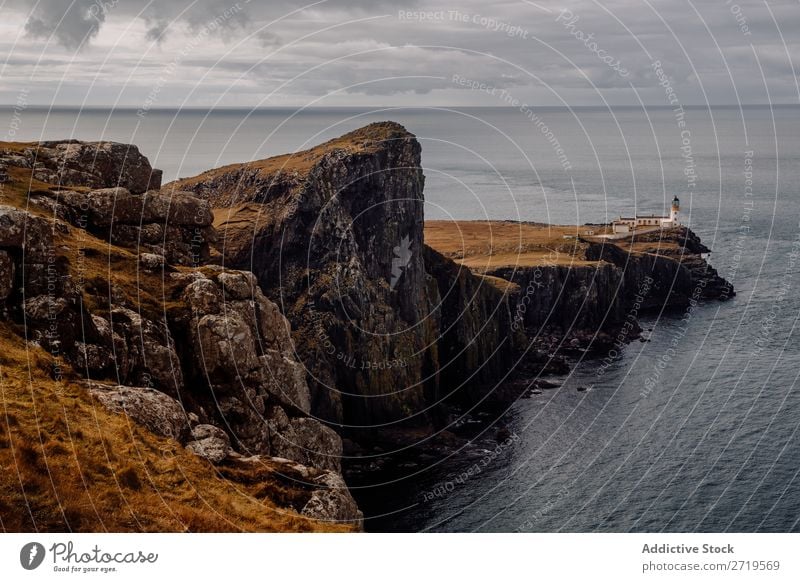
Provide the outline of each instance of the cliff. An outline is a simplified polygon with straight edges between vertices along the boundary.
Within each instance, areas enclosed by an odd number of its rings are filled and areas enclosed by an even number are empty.
[[[503,395],[502,385],[513,373],[564,370],[564,349],[608,349],[620,327],[631,321],[630,340],[639,332],[635,315],[660,307],[676,308],[693,300],[732,296],[732,289],[705,263],[703,246],[688,228],[633,242],[594,242],[581,234],[587,228],[505,223],[423,223],[423,184],[419,143],[400,125],[388,122],[373,124],[306,151],[255,162],[228,166],[170,184],[170,188],[190,191],[212,203],[218,239],[213,243],[226,267],[253,269],[266,296],[280,305],[292,326],[298,358],[307,369],[313,413],[352,434],[354,427],[381,425],[385,428],[436,423],[440,404],[447,401],[471,404]]]
[[[310,397],[302,365],[295,359],[289,324],[276,305],[263,295],[252,273],[207,264],[215,236],[210,205],[189,193],[160,188],[160,175],[133,146],[102,143],[48,142],[41,144],[0,144],[0,339],[3,355],[1,380],[7,400],[8,421],[0,432],[0,455],[6,465],[21,465],[24,479],[0,478],[4,493],[0,513],[5,528],[15,530],[241,530],[344,530],[360,527],[361,516],[341,477],[342,440],[335,432],[310,416]]]
[[[568,353],[572,350],[608,350],[622,336],[627,342],[639,336],[638,317],[649,312],[679,310],[705,300],[726,300],[736,295],[733,289],[704,258],[710,251],[689,228],[679,227],[613,241],[604,239],[590,226],[562,226],[508,222],[434,222],[426,224],[426,236],[430,243],[472,271],[503,280],[514,285],[515,291],[511,298],[512,329],[524,329],[529,346],[538,351]],[[536,370],[522,364],[528,373]]]
[[[386,423],[427,424],[441,398],[459,390],[463,384],[493,383],[498,373],[511,364],[513,338],[507,337],[510,322],[506,294],[423,245],[423,176],[420,164],[421,147],[413,135],[397,124],[388,122],[371,125],[304,152],[262,161],[224,167],[169,185],[205,198],[215,207],[216,245],[225,266],[252,269],[266,295],[281,306],[292,325],[298,356],[307,368],[312,397],[312,412],[335,424],[360,427]]]

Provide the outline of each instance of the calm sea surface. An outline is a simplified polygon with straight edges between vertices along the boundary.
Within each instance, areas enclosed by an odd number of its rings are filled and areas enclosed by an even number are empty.
[[[302,149],[375,120],[396,119],[421,139],[426,177],[426,217],[430,219],[512,219],[559,223],[606,222],[621,213],[663,211],[675,193],[682,198],[683,218],[712,250],[711,263],[736,286],[738,297],[724,304],[710,303],[682,322],[678,316],[654,316],[643,323],[651,342],[635,342],[599,377],[597,361],[584,361],[568,376],[556,379],[563,387],[515,403],[504,417],[514,443],[498,449],[488,431],[459,453],[412,470],[396,483],[385,483],[378,473],[371,486],[358,492],[368,512],[367,530],[422,531],[800,531],[800,340],[797,327],[800,310],[800,108],[686,109],[683,128],[671,109],[562,110],[418,109],[286,111],[151,111],[141,120],[134,111],[23,111],[15,139],[103,139],[136,143],[169,180],[217,166]],[[458,476],[483,459],[489,461],[466,479]],[[656,377],[655,389],[643,394],[645,379]],[[7,128],[13,113],[6,108],[1,115]],[[436,496],[429,493],[444,485],[447,493]]]

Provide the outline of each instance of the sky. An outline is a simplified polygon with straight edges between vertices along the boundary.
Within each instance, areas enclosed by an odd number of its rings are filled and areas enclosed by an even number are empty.
[[[283,0],[44,0],[34,1],[0,0],[0,103],[54,106],[117,106],[141,109],[176,107],[455,106],[671,105],[800,103],[797,72],[800,67],[800,1],[796,0],[523,0],[479,1],[403,0],[290,2]]]

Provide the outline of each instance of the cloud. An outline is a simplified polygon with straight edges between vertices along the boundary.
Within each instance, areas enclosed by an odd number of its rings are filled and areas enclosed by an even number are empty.
[[[40,0],[29,17],[25,25],[26,33],[35,38],[48,38],[52,37],[67,48],[74,49],[80,48],[92,38],[96,36],[106,18],[107,10],[102,2],[95,0],[76,0],[72,1],[50,0]]]

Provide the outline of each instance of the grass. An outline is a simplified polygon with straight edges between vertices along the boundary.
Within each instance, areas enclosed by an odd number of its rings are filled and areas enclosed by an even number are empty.
[[[287,486],[277,469],[271,467],[215,468],[171,440],[158,437],[121,415],[111,413],[93,400],[86,390],[72,379],[55,382],[38,365],[51,360],[51,356],[30,346],[0,323],[0,528],[6,532],[34,531],[347,531],[347,527],[307,520],[288,507],[300,507],[310,493],[298,485]]]
[[[591,230],[598,232],[597,227],[585,226],[570,226],[498,221],[425,221],[425,242],[440,253],[478,272],[483,272],[506,266],[570,265],[577,266],[595,264],[584,259],[585,244],[575,238]]]

